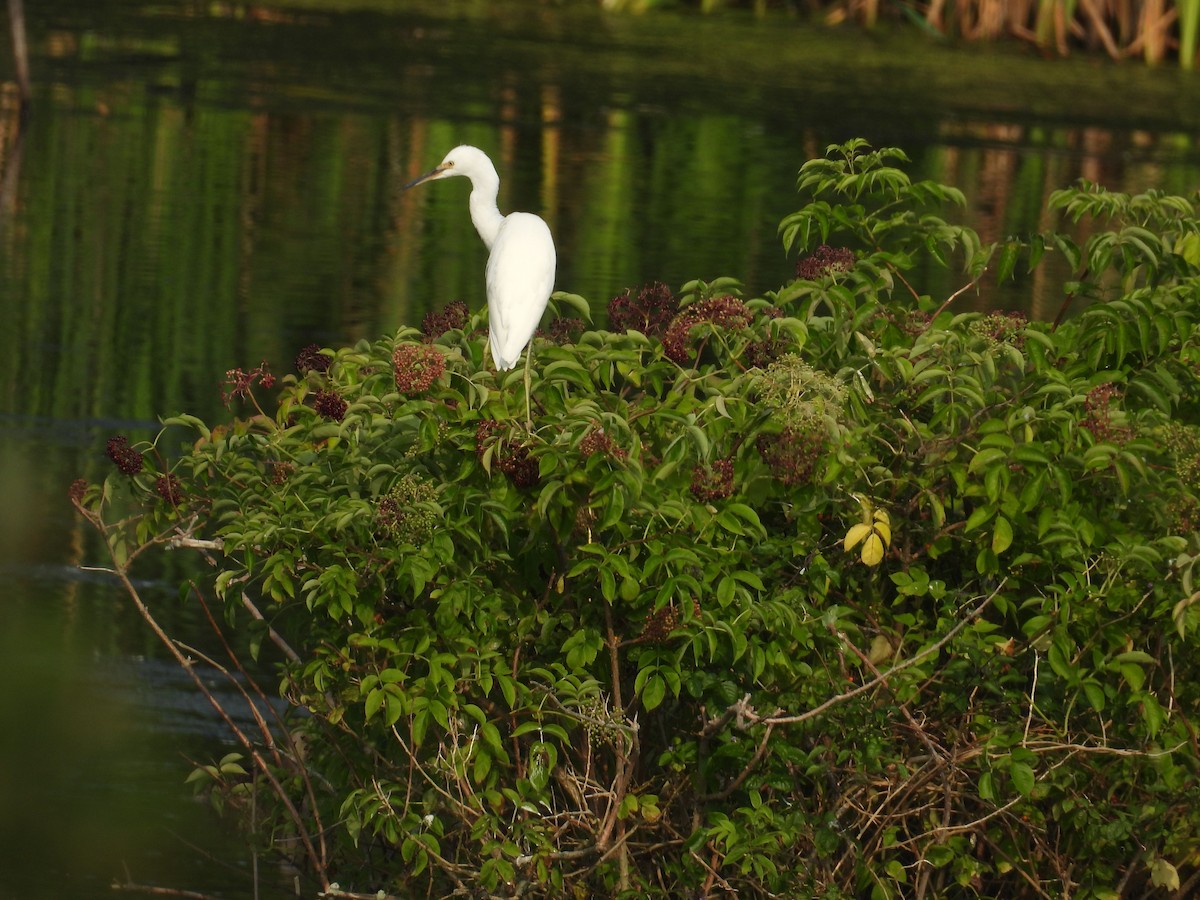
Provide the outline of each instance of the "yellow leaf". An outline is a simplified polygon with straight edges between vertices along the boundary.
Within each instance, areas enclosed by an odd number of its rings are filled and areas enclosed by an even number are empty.
[[[1181,256],[1188,262],[1193,265],[1200,265],[1200,236],[1194,233],[1190,233],[1176,240],[1175,252]]]
[[[1172,891],[1178,890],[1180,886],[1180,879],[1176,868],[1168,861],[1160,857],[1154,861],[1151,867],[1151,879],[1154,886],[1165,888]]]
[[[873,640],[870,648],[868,652],[868,659],[873,665],[877,665],[889,659],[894,654],[894,649],[891,642],[888,637],[882,634],[877,634]]]
[[[873,530],[870,525],[860,523],[852,526],[845,536],[844,543],[844,549],[848,551],[862,541],[869,535],[871,535]]]
[[[878,534],[873,533],[865,540],[861,553],[861,558],[864,564],[871,566],[876,566],[882,561],[884,553],[884,545]]]
[[[890,546],[891,538],[891,533],[890,524],[885,521],[876,521],[874,525],[874,532],[883,540],[884,544]]]

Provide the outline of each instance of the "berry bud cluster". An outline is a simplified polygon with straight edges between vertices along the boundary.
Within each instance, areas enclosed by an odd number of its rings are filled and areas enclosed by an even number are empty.
[[[1114,424],[1111,405],[1114,399],[1119,400],[1122,396],[1120,388],[1111,382],[1106,382],[1091,389],[1085,397],[1085,416],[1081,423],[1082,427],[1090,431],[1098,441],[1120,445],[1126,443],[1134,437],[1134,430],[1126,425]]]
[[[222,392],[223,402],[228,406],[234,398],[248,398],[256,381],[264,388],[269,389],[275,385],[275,377],[270,372],[266,360],[254,369],[247,371],[237,368],[227,370]]]
[[[728,498],[733,493],[734,481],[734,467],[732,459],[721,459],[713,462],[711,466],[701,465],[694,466],[690,489],[691,493],[698,501],[706,503]]]
[[[813,281],[818,280],[825,276],[847,271],[854,266],[856,259],[854,253],[847,248],[837,247],[821,244],[810,254],[798,260],[795,271],[796,278]]]
[[[444,355],[433,345],[405,344],[396,348],[393,354],[393,362],[395,382],[398,390],[407,397],[425,393],[441,376],[445,370],[446,363]]]

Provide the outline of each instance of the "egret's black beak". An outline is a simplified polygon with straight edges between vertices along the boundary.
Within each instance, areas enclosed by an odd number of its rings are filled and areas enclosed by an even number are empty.
[[[417,178],[403,186],[400,190],[406,190],[428,181],[442,177],[446,172],[449,167],[444,165],[439,165],[429,172]]]

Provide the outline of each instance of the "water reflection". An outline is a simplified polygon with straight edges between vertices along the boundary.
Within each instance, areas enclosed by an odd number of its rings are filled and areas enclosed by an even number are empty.
[[[229,752],[228,738],[178,668],[160,659],[161,651],[108,576],[92,568],[103,556],[92,535],[64,502],[63,486],[80,471],[88,471],[104,430],[60,421],[0,418],[0,630],[0,722],[0,846],[4,847],[5,877],[0,896],[25,898],[112,897],[111,881],[131,875],[141,881],[193,885],[230,891],[227,896],[251,896],[250,859],[244,840],[228,835],[182,783],[191,761]],[[190,610],[179,604],[177,584],[198,573],[184,559],[175,559],[145,571],[138,586],[175,631],[201,646],[212,644]],[[239,702],[228,686],[214,683],[232,710]]]
[[[582,5],[410,5],[401,13],[321,11],[332,4],[143,4],[134,0],[50,0],[29,8],[36,102],[27,132],[17,135],[15,94],[0,90],[0,417],[0,665],[6,685],[0,768],[0,841],[23,865],[5,877],[24,897],[109,895],[108,882],[128,859],[135,877],[246,896],[245,847],[223,845],[228,879],[166,832],[220,845],[182,784],[185,760],[226,751],[143,628],[107,581],[67,574],[101,556],[64,501],[72,477],[104,477],[103,441],[115,432],[147,437],[159,415],[185,410],[209,419],[223,415],[219,389],[225,370],[266,361],[285,371],[299,347],[375,337],[455,298],[482,306],[485,252],[464,212],[466,184],[416,194],[398,190],[459,142],[475,142],[491,152],[503,176],[502,208],[542,212],[556,232],[561,287],[602,304],[629,285],[736,274],[753,294],[775,289],[792,271],[775,235],[778,220],[795,207],[794,172],[827,144],[857,135],[908,150],[916,175],[957,184],[969,200],[961,216],[987,239],[1056,226],[1044,198],[1081,175],[1120,190],[1194,191],[1200,183],[1200,85],[1176,73],[1068,61],[1044,64],[1005,55],[803,29],[791,22],[610,18]],[[1066,272],[1050,267],[960,302],[1056,313]],[[192,570],[170,558],[143,572],[173,626],[200,640],[174,588]],[[942,298],[962,285],[934,281],[923,289]],[[45,875],[65,871],[70,891]]]

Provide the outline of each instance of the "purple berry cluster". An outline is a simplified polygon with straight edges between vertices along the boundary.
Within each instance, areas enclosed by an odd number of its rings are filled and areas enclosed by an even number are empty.
[[[671,323],[662,339],[666,355],[681,366],[689,365],[694,361],[690,344],[690,335],[693,328],[704,323],[716,325],[729,330],[740,330],[746,328],[752,320],[751,310],[741,301],[732,296],[727,295],[701,301],[684,308]]]
[[[322,417],[339,422],[343,420],[348,409],[348,403],[338,392],[330,390],[317,390],[314,395],[313,402],[314,408]]]
[[[482,420],[476,429],[476,456],[481,460],[489,447],[494,446],[491,465],[495,469],[503,473],[516,487],[527,488],[535,486],[540,480],[539,463],[530,453],[528,447],[513,443],[497,436],[504,428],[502,423],[491,420]]]
[[[777,434],[760,434],[756,441],[756,446],[764,462],[778,481],[789,487],[810,483],[825,449],[826,438],[823,432],[815,428],[803,429],[787,427]]]
[[[579,449],[584,458],[589,458],[597,454],[613,459],[623,460],[627,458],[628,452],[622,448],[601,428],[596,428],[588,432],[580,443]]]
[[[174,474],[166,473],[158,476],[155,485],[156,493],[169,505],[177,507],[183,502],[184,495],[180,481]]]
[[[668,605],[648,613],[645,619],[640,638],[647,643],[656,644],[664,643],[672,631],[678,627],[682,617],[679,609],[673,605]]]
[[[300,350],[295,360],[294,364],[298,373],[303,374],[310,372],[326,373],[332,363],[332,357],[321,353],[321,347],[315,343],[308,345]]]
[[[639,289],[635,295],[631,289],[624,294],[610,300],[608,308],[609,325],[612,332],[623,333],[628,330],[638,331],[648,336],[663,337],[679,311],[679,302],[666,285],[660,282],[654,282]]]
[[[561,318],[555,320],[551,323],[543,336],[558,345],[575,343],[586,329],[586,324],[583,320],[576,318]]]
[[[123,474],[132,476],[141,472],[144,465],[144,455],[131,447],[128,438],[123,435],[118,435],[107,440],[106,453],[109,458]]]
[[[429,312],[423,317],[421,329],[426,338],[431,340],[440,336],[449,331],[464,328],[470,319],[469,309],[463,300],[454,300],[439,310]]]
[[[286,483],[295,471],[296,467],[294,463],[287,461],[271,461],[268,465],[271,483],[275,486],[280,486]]]

